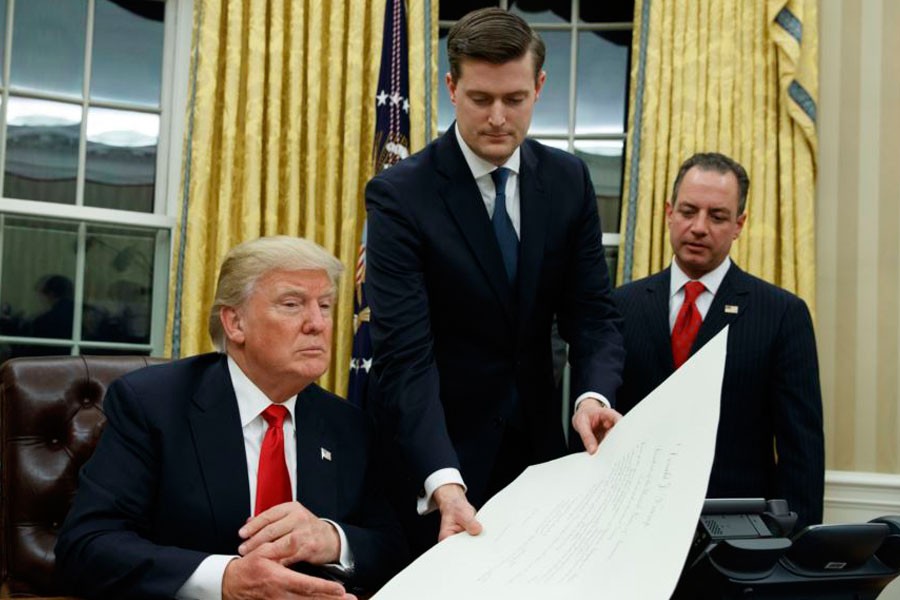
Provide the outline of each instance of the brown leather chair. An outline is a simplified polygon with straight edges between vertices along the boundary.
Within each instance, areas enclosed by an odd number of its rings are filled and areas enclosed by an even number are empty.
[[[59,529],[68,511],[77,488],[78,471],[93,451],[106,421],[102,408],[106,388],[113,380],[126,373],[164,360],[137,356],[106,357],[92,356],[76,356],[10,359],[0,367],[0,587],[0,598],[65,594],[54,578],[54,549]]]

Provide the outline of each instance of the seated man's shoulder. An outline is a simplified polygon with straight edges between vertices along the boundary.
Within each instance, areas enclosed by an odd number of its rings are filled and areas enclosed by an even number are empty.
[[[159,397],[180,398],[192,390],[209,383],[208,378],[215,377],[217,373],[227,376],[227,364],[224,354],[208,353],[151,365],[123,375],[114,383],[139,397],[148,396]]]

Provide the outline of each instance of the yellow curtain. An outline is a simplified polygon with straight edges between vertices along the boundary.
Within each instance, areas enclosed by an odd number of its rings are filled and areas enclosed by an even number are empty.
[[[636,0],[628,136],[618,272],[619,282],[634,280],[664,268],[672,258],[663,209],[681,162],[697,151],[720,151],[743,163],[751,179],[747,224],[731,255],[744,269],[802,296],[814,311],[815,276],[814,205],[816,165],[815,115],[817,92],[817,0],[697,0],[690,2]]]
[[[314,240],[336,255],[346,266],[334,319],[334,355],[332,365],[320,383],[341,394],[346,393],[350,352],[352,344],[353,273],[365,215],[363,190],[373,171],[371,155],[374,129],[374,111],[385,0],[348,0],[340,2],[320,2],[316,0],[196,0],[191,92],[185,147],[183,207],[174,241],[166,341],[166,355],[185,356],[213,349],[205,325],[223,255],[237,243],[263,235],[284,234],[301,236]],[[424,74],[425,26],[410,16],[410,74]],[[415,149],[424,143],[423,83],[411,88],[412,138]]]

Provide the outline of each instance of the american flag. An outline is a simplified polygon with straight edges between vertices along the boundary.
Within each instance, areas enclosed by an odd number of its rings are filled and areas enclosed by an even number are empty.
[[[410,145],[408,46],[406,8],[403,0],[386,0],[380,69],[377,93],[375,97],[376,111],[376,123],[373,148],[373,158],[376,173],[393,165],[409,155]],[[348,400],[355,405],[362,407],[368,394],[369,374],[372,362],[372,349],[369,330],[370,311],[365,295],[366,247],[366,232],[364,227],[355,273],[354,317],[354,339],[350,367]]]

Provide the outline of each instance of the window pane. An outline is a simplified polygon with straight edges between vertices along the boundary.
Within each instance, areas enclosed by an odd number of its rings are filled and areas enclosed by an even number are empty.
[[[447,29],[441,29],[439,33],[439,47],[438,80],[437,90],[438,98],[438,127],[439,131],[446,131],[453,122],[455,115],[454,108],[450,100],[449,95],[445,83],[445,75],[449,70],[449,63],[447,51]]]
[[[3,220],[2,275],[0,282],[0,334],[11,336],[70,339],[73,333],[74,297],[77,239],[77,226],[64,222],[4,216]]]
[[[579,37],[578,62],[578,83],[576,107],[576,133],[594,134],[599,133],[621,133],[625,131],[626,117],[626,93],[628,77],[630,42],[631,36],[630,32],[580,32]],[[626,39],[620,44],[609,40],[614,39]]]
[[[81,106],[66,103],[16,97],[10,97],[7,112],[7,140],[5,174],[3,195],[12,198],[29,199],[68,204],[75,204],[78,151],[82,110]]]
[[[511,12],[520,16],[526,21],[530,23],[567,23],[571,21],[571,0],[510,0],[508,5]]]
[[[16,2],[14,14],[14,25],[11,61],[11,85],[25,89],[65,94],[80,98],[83,93],[86,22],[86,0],[28,0]]]
[[[159,115],[92,107],[88,111],[86,129],[87,143],[84,204],[89,206],[148,212],[153,212],[154,199],[157,147],[159,132]]]
[[[156,235],[155,231],[130,228],[99,226],[92,226],[87,229],[84,286],[84,302],[82,322],[82,339],[108,342],[149,343],[152,300],[153,261]]]
[[[632,22],[634,18],[634,4],[633,0],[618,0],[615,2],[594,2],[581,0],[579,7],[579,16],[581,21],[591,23]]]
[[[0,365],[10,358],[14,358],[30,356],[67,356],[72,354],[72,345],[60,345],[48,344],[44,345],[15,343],[11,341],[0,341]]]
[[[571,44],[571,33],[562,31],[543,31],[539,33],[544,41],[547,49],[544,69],[547,74],[546,82],[535,108],[531,130],[535,135],[550,133],[567,133],[568,129]]]
[[[624,142],[620,140],[603,140],[591,141],[577,140],[575,144],[575,154],[587,164],[596,192],[601,221],[602,231],[614,233],[619,231],[619,218],[620,214],[623,155]]]
[[[75,179],[78,169],[78,140],[81,133],[81,107],[77,105],[29,98],[10,97],[6,115],[7,122],[6,161],[3,189],[3,195],[9,198],[22,198],[28,200],[41,200],[63,204],[75,204]]]
[[[618,250],[618,246],[604,246],[605,257],[612,287],[616,287],[617,264]]]
[[[150,356],[150,350],[125,348],[121,349],[105,348],[93,348],[82,346],[80,346],[80,355],[109,356]]]
[[[110,0],[97,0],[95,6],[94,38],[92,56],[91,99],[126,102],[153,107],[159,107],[164,31],[163,20],[165,6],[163,2],[133,0],[126,4],[121,2],[115,3]]]

